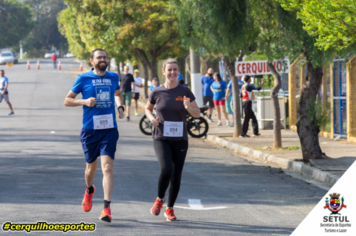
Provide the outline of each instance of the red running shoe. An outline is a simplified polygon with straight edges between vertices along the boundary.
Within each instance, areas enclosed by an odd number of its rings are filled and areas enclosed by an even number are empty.
[[[94,185],[92,185],[94,189],[94,192],[92,194],[90,194],[86,191],[88,190],[86,188],[85,193],[83,196],[84,196],[82,203],[82,208],[85,212],[89,212],[91,210],[92,206],[92,198],[94,193],[95,193],[95,189]]]
[[[168,222],[169,221],[176,221],[177,217],[176,219],[173,208],[169,208],[167,209],[166,209],[164,214]]]
[[[155,202],[153,206],[150,211],[151,213],[152,214],[158,216],[160,214],[161,208],[162,208],[164,203],[164,199],[159,200],[159,199],[158,197],[155,201]]]
[[[112,219],[111,215],[111,211],[110,207],[106,208],[105,206],[101,213],[101,215],[99,219],[106,222],[110,223]]]

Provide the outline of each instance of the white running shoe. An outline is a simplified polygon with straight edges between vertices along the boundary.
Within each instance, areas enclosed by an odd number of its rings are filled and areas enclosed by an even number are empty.
[[[222,124],[220,120],[219,120],[217,124],[217,126],[222,126]]]
[[[230,126],[230,123],[227,119],[226,124],[226,126]]]

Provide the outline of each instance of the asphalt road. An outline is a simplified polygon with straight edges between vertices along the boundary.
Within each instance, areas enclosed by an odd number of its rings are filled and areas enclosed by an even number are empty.
[[[64,59],[61,71],[53,70],[52,63],[43,63],[40,70],[35,70],[35,64],[31,64],[31,70],[25,70],[26,64],[19,64],[5,72],[9,79],[9,95],[16,114],[8,117],[9,109],[3,101],[0,106],[0,225],[6,222],[19,223],[35,223],[41,221],[52,223],[96,223],[96,230],[90,235],[290,235],[326,192],[301,180],[292,178],[278,169],[247,160],[228,151],[196,139],[191,138],[187,159],[183,173],[181,189],[176,204],[175,211],[178,221],[168,223],[162,213],[159,217],[151,215],[149,211],[156,197],[159,168],[154,152],[151,137],[141,134],[138,127],[139,117],[132,116],[132,121],[118,120],[120,136],[114,170],[115,183],[111,207],[113,220],[111,224],[101,222],[98,218],[103,207],[102,174],[99,167],[94,182],[97,189],[93,199],[93,208],[89,213],[83,212],[81,206],[82,196],[85,189],[84,175],[85,161],[82,151],[79,136],[81,128],[82,107],[67,108],[62,104],[75,79],[79,65],[74,63],[73,59]],[[64,235],[60,232],[37,232],[32,235]],[[26,232],[4,232],[0,231],[4,235],[22,235]],[[86,232],[69,232],[65,235],[89,234]]]

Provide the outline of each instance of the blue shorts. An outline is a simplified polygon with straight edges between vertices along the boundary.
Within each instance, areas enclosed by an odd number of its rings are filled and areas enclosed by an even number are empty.
[[[80,136],[81,138],[82,146],[85,156],[87,163],[91,163],[95,161],[98,157],[103,155],[107,155],[114,159],[116,150],[117,142],[119,138],[119,134],[117,128],[110,129],[99,130],[87,129],[82,129]]]

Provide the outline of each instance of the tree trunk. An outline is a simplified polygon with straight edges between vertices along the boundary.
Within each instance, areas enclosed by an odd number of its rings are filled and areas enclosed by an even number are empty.
[[[322,78],[323,73],[322,68],[317,66],[315,67],[308,61],[308,72],[305,83],[302,88],[299,105],[299,114],[300,118],[296,125],[297,127],[297,132],[300,140],[303,158],[303,160],[308,162],[311,159],[320,159],[326,156],[321,150],[319,142],[319,137],[320,127],[316,124],[311,121],[308,116],[308,108],[311,102],[315,102],[316,97],[320,89]],[[314,116],[316,114],[311,114]]]
[[[278,93],[281,87],[281,80],[280,76],[276,71],[272,63],[268,61],[267,65],[272,74],[274,78],[274,86],[271,90],[271,94],[270,95],[273,102],[274,111],[273,132],[273,149],[277,149],[282,147],[281,128],[280,108],[279,104]]]
[[[231,76],[232,84],[233,101],[234,125],[234,132],[233,137],[237,137],[241,134],[242,128],[241,121],[241,117],[240,94],[237,77],[235,75],[235,60],[230,60],[230,58],[226,56],[222,56],[222,59],[228,69]],[[242,56],[239,58],[239,62],[241,58],[242,61]]]
[[[148,85],[149,75],[147,65],[146,63],[142,62],[143,67],[144,71],[144,78],[145,76],[144,85],[144,98],[148,98]]]
[[[151,64],[150,69],[152,77],[153,78],[157,78],[158,82],[158,84],[161,84],[158,76],[157,65],[158,63],[156,62],[158,62],[155,56],[153,55],[150,56],[152,57]],[[164,80],[163,83],[165,82]]]

